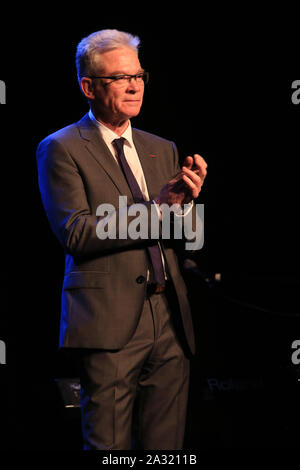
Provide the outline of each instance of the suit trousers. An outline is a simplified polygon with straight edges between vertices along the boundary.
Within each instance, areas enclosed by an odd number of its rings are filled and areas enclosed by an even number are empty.
[[[127,344],[121,350],[87,350],[82,358],[81,391],[82,431],[85,450],[125,450],[132,449],[163,450],[182,449],[184,437],[188,395],[190,366],[189,359],[185,354],[178,339],[172,319],[172,313],[165,293],[154,294],[145,300],[143,309],[135,333]]]

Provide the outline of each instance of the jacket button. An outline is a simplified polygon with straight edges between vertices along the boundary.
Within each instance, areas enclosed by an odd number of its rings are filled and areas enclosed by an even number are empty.
[[[141,275],[137,277],[136,280],[137,283],[140,284],[144,283],[146,280],[146,278],[142,275]]]

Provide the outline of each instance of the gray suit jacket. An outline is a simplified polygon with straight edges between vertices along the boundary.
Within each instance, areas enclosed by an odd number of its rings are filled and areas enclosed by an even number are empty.
[[[134,203],[130,190],[122,172],[100,135],[99,131],[91,121],[87,114],[78,122],[51,134],[38,145],[37,156],[39,184],[43,204],[52,229],[65,250],[65,273],[62,292],[60,343],[61,347],[119,349],[127,343],[137,327],[145,296],[146,282],[146,275],[149,264],[145,240],[117,239],[100,240],[95,232],[99,217],[95,215],[99,204],[108,203],[118,207],[120,195],[127,196],[129,205]],[[177,149],[172,142],[142,131],[133,129],[133,138],[142,166],[148,188],[150,199],[154,199],[166,183],[179,169]],[[194,353],[195,345],[191,314],[185,285],[179,269],[178,261],[171,241],[161,243],[169,274],[175,287],[185,335],[190,351]],[[145,203],[150,215],[151,203]]]

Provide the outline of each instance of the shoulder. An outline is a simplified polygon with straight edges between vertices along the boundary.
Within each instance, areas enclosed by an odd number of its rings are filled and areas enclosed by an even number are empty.
[[[36,152],[36,157],[38,165],[42,165],[40,164],[51,166],[54,162],[65,161],[71,162],[71,160],[73,164],[73,160],[70,156],[74,154],[74,150],[78,149],[80,140],[79,136],[79,132],[78,128],[77,123],[73,123],[50,134],[46,137],[38,144]]]
[[[78,124],[74,123],[72,124],[67,126],[52,133],[47,136],[39,143],[38,148],[44,147],[49,145],[50,144],[55,142],[62,145],[63,146],[65,145],[72,140],[78,138],[78,130],[77,125]]]
[[[80,128],[85,129],[83,128],[88,128],[92,127],[90,119],[88,113],[82,117],[78,122],[73,123],[50,134],[46,137],[39,143],[38,148],[42,148],[51,144],[57,144],[63,147],[67,147],[74,142],[74,143],[79,141],[77,140],[81,137],[80,132]]]
[[[158,155],[161,157],[157,161],[159,160],[160,170],[162,172],[164,164],[166,170],[166,174],[174,174],[178,169],[178,165],[179,157],[177,148],[174,142],[165,138],[137,129],[133,128],[133,139],[136,146],[137,151],[143,153],[147,154],[154,157]]]
[[[132,129],[133,133],[133,138],[135,138],[145,141],[143,142],[148,142],[152,144],[155,144],[163,146],[174,146],[174,142],[165,138],[159,136],[139,129],[134,128]]]

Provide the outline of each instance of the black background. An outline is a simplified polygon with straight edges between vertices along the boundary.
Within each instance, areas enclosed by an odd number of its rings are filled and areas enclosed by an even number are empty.
[[[75,449],[78,444],[78,415],[65,414],[53,378],[65,374],[57,350],[58,340],[61,284],[63,275],[63,252],[50,230],[41,204],[37,182],[35,151],[40,140],[52,132],[79,119],[89,110],[77,84],[74,58],[77,44],[83,37],[99,29],[114,28],[137,34],[141,39],[140,59],[143,66],[150,74],[141,115],[133,121],[133,125],[176,142],[182,160],[189,154],[200,153],[208,162],[208,176],[198,202],[205,203],[205,241],[203,249],[193,257],[198,265],[198,273],[186,273],[192,303],[198,347],[198,353],[192,363],[191,399],[187,425],[187,448],[252,447],[294,447],[297,441],[296,423],[299,418],[299,371],[291,361],[291,342],[299,338],[299,286],[298,211],[299,191],[298,148],[300,107],[291,103],[292,83],[297,78],[298,68],[294,67],[297,50],[292,34],[293,24],[291,18],[276,19],[247,11],[215,11],[210,17],[200,7],[160,12],[153,4],[146,4],[138,14],[133,6],[113,14],[91,5],[77,13],[53,9],[37,10],[33,17],[28,11],[20,12],[1,32],[1,78],[7,85],[7,104],[0,107],[1,128],[2,252],[2,306],[0,339],[5,340],[7,347],[7,364],[0,369],[4,397],[0,405],[7,423],[4,427],[3,449],[51,450]],[[251,386],[242,391],[226,387],[231,380],[250,380]],[[216,395],[207,386],[209,378],[218,378],[220,386]],[[214,273],[221,273],[221,283],[214,283]],[[281,33],[285,24],[290,26],[288,33]]]

